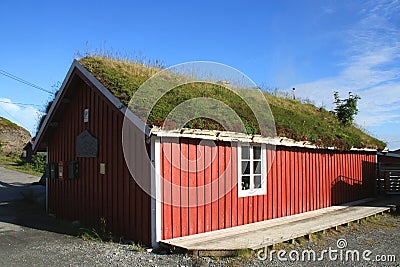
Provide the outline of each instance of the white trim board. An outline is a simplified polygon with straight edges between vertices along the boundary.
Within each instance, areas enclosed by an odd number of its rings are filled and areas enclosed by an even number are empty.
[[[306,148],[318,150],[340,150],[334,147],[319,147],[307,141],[297,141],[284,137],[264,137],[260,135],[249,135],[241,133],[223,131],[209,130],[191,129],[169,130],[164,130],[158,127],[153,127],[151,130],[151,135],[155,135],[159,137],[170,137],[181,138],[179,137],[188,138],[201,139],[219,141],[233,142],[254,143],[266,144],[275,146],[294,147]],[[348,151],[373,152],[377,152],[377,149],[359,148],[352,148]]]
[[[161,185],[160,183],[161,179],[160,175],[161,167],[160,161],[161,155],[161,146],[159,137],[151,137],[151,159],[152,163],[151,176],[151,222],[151,243],[153,248],[159,247],[159,243],[161,240],[162,229],[161,214]]]

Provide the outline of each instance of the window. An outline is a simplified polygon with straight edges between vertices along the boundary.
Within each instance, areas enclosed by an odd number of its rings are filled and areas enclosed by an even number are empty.
[[[238,149],[238,191],[239,197],[241,197],[266,194],[266,145],[258,145],[242,143],[241,145],[239,142]]]

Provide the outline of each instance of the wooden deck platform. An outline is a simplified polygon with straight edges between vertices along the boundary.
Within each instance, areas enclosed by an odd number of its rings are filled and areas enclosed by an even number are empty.
[[[161,241],[161,246],[171,246],[203,254],[213,251],[234,251],[242,249],[257,249],[283,242],[342,225],[384,212],[389,211],[393,205],[393,200],[387,198],[379,200],[373,199],[366,199],[342,205],[330,207],[314,211],[304,213],[241,226],[183,237],[170,239]]]

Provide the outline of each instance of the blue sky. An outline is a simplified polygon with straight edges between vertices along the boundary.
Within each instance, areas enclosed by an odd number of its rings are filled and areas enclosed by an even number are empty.
[[[105,50],[160,60],[167,66],[189,61],[200,60],[214,61],[229,65],[243,72],[260,85],[291,91],[296,86],[296,96],[312,100],[316,105],[332,109],[333,91],[339,91],[344,98],[350,90],[360,95],[359,112],[355,122],[372,134],[387,142],[390,149],[400,148],[400,15],[400,1],[394,1],[233,1],[33,1],[16,1],[2,0],[0,4],[0,69],[50,90],[58,83],[62,82],[69,67],[78,52],[82,54],[96,50]],[[26,127],[34,134],[39,112],[51,96],[45,93],[0,75],[0,114]],[[24,107],[14,103],[35,104]]]

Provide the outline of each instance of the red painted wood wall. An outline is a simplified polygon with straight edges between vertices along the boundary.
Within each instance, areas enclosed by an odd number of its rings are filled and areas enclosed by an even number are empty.
[[[227,142],[220,142],[214,147],[194,139],[176,139],[161,139],[161,184],[164,203],[162,205],[162,239],[167,239],[231,227],[300,213],[365,198],[374,194],[376,171],[376,155],[372,152],[346,152],[277,146],[275,151],[271,147],[267,147],[267,163],[270,167],[267,178],[267,195],[238,198],[238,190],[237,185],[228,190],[232,184],[237,184],[237,149]],[[187,166],[194,163],[197,158],[201,158],[201,162],[189,169],[198,171],[192,172],[181,166]],[[177,190],[179,185],[193,187],[189,197],[187,190]],[[201,187],[216,180],[222,174],[220,181],[209,187]],[[213,152],[217,155],[214,160],[209,159]],[[196,201],[204,205],[196,205]],[[171,164],[171,157],[175,163]],[[204,198],[210,202],[203,202]]]
[[[56,120],[59,126],[49,129],[50,133],[48,143],[48,162],[63,162],[64,170],[64,179],[49,179],[49,212],[54,213],[59,217],[71,220],[78,220],[85,225],[92,226],[100,226],[101,218],[105,220],[107,227],[113,234],[151,245],[151,205],[150,198],[133,180],[125,163],[122,147],[121,136],[121,131],[123,120],[123,114],[97,90],[93,90],[89,82],[80,81],[66,91],[70,102],[62,104],[64,108]],[[95,158],[80,158],[76,157],[75,149],[77,136],[86,129],[99,140],[99,156]],[[76,159],[79,163],[79,178],[75,180],[69,180],[67,170],[68,162]],[[144,176],[150,177],[150,170],[148,165],[138,156],[134,162],[141,171]],[[89,123],[83,123],[83,112],[85,108],[89,108]],[[106,163],[106,174],[100,174],[100,163]],[[135,159],[135,143],[132,141],[132,158]],[[141,134],[138,130],[131,128],[136,135]],[[74,74],[74,80],[79,74],[76,70]]]

